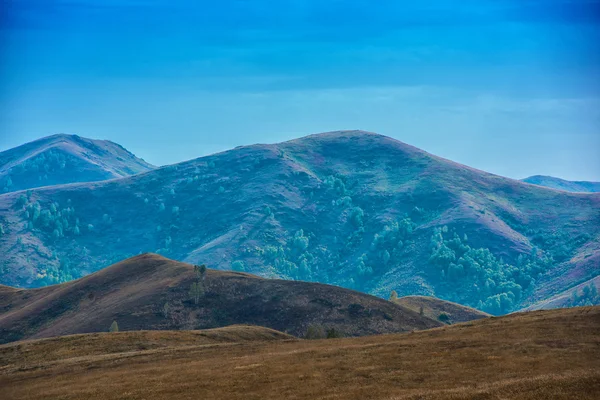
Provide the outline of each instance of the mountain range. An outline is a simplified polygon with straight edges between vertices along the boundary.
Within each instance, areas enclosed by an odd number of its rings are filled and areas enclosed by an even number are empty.
[[[0,195],[0,283],[29,288],[69,281],[140,253],[155,252],[170,258],[215,269],[248,272],[265,277],[318,282],[337,285],[387,298],[393,289],[399,296],[414,295],[434,296],[476,308],[492,314],[502,314],[538,304],[600,276],[600,194],[559,191],[483,172],[430,154],[388,137],[361,131],[339,131],[309,136],[278,144],[260,144],[243,147],[117,179],[43,187]]]

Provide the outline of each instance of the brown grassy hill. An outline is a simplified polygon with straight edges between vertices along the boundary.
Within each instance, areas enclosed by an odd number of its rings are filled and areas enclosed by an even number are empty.
[[[200,329],[239,324],[260,325],[300,336],[304,335],[310,326],[335,329],[349,336],[398,332],[435,327],[442,324],[412,311],[379,298],[342,288],[314,283],[265,279],[244,273],[207,270],[204,285],[205,291],[197,305],[190,295],[190,288],[197,279],[192,265],[174,261],[154,254],[144,254],[124,261],[75,281],[38,289],[0,291],[0,337],[3,342],[31,338],[39,338],[89,332],[105,332],[114,320],[122,331],[141,330]]]
[[[230,271],[234,265],[259,276],[319,282],[341,286],[387,298],[393,289],[400,295],[430,295],[498,314],[512,312],[552,296],[596,276],[600,252],[600,193],[567,193],[497,176],[446,160],[390,138],[362,131],[343,131],[314,135],[278,144],[247,146],[115,180],[34,189],[26,199],[16,192],[0,196],[0,271],[0,283],[18,287],[36,287],[67,281],[98,270],[126,258],[145,252],[159,253],[173,259]]]
[[[122,177],[148,171],[155,168],[143,160],[138,158],[121,146],[111,141],[88,139],[76,135],[58,134],[39,139],[34,141],[0,153],[0,193],[16,191],[44,186],[82,182],[98,181]]]
[[[470,321],[490,317],[490,315],[481,311],[455,303],[427,296],[406,296],[394,300],[395,303],[420,313],[423,309],[423,315],[436,320],[451,324]]]
[[[37,342],[34,357],[29,354],[27,344],[20,342],[0,347],[0,385],[5,399],[147,399],[302,399],[399,399],[423,400],[444,399],[453,400],[480,399],[493,400],[508,399],[547,400],[596,399],[600,390],[600,306],[514,314],[407,334],[342,339],[257,342],[214,345],[176,345],[86,357],[73,357],[69,351],[59,355],[52,349],[62,340]],[[122,336],[100,335],[99,340],[118,341]]]
[[[2,367],[30,365],[39,362],[43,363],[62,360],[66,358],[89,357],[109,354],[135,352],[135,351],[161,349],[172,347],[202,346],[232,343],[259,342],[281,340],[298,340],[293,336],[264,327],[244,325],[234,325],[220,328],[201,330],[171,331],[142,331],[89,333],[23,341],[13,344],[0,345],[0,360],[2,360]]]

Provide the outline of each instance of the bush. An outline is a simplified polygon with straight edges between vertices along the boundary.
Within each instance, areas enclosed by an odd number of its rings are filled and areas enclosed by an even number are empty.
[[[317,339],[323,339],[327,337],[327,333],[323,327],[318,325],[310,325],[308,328],[306,333],[304,337],[306,339],[312,340]]]
[[[238,261],[234,261],[231,265],[231,269],[234,271],[242,272],[246,270],[244,262],[242,261],[236,260]]]
[[[450,319],[449,315],[445,313],[441,313],[438,317],[438,320],[446,324],[450,324]]]
[[[340,338],[344,337],[343,333],[340,331],[335,329],[335,328],[331,328],[327,330],[327,339]]]

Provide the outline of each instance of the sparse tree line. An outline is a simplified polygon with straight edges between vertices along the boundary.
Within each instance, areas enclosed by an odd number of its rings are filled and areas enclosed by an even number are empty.
[[[583,287],[581,291],[575,290],[573,291],[568,303],[568,307],[585,306],[591,306],[600,304],[600,296],[596,286],[593,282],[588,285]]]
[[[22,209],[24,219],[26,222],[24,228],[30,231],[36,229],[49,234],[55,240],[68,236],[78,236],[82,234],[82,229],[80,226],[80,219],[76,216],[75,209],[71,204],[71,200],[67,200],[67,206],[62,208],[58,202],[51,202],[45,205],[41,205],[39,201],[31,202],[31,191],[27,191],[27,195],[20,195],[15,204],[17,208]],[[87,230],[94,229],[88,225]]]
[[[2,191],[7,192],[21,188],[32,183],[39,182],[40,186],[46,184],[45,182],[49,180],[49,174],[60,173],[67,174],[70,166],[76,162],[76,158],[54,149],[50,149],[34,157],[28,159],[17,165],[10,170],[11,174],[4,179],[1,183]]]
[[[310,325],[307,329],[303,339],[315,340],[320,339],[330,339],[341,338],[345,337],[342,331],[333,327],[329,328],[319,325]]]

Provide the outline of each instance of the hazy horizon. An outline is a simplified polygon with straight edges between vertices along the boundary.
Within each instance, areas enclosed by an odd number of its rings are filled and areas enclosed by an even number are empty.
[[[600,3],[594,0],[558,0],[536,1],[496,0],[455,2],[439,0],[420,5],[384,0],[375,7],[365,0],[347,1],[284,0],[274,5],[265,0],[250,2],[227,0],[217,4],[180,2],[176,6],[163,0],[48,0],[4,0],[0,31],[0,151],[58,132],[114,141],[154,165],[171,164],[243,145],[279,142],[319,132],[359,129],[386,135],[439,156],[492,173],[517,179],[537,174],[577,181],[600,181],[600,11]]]

